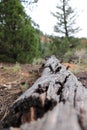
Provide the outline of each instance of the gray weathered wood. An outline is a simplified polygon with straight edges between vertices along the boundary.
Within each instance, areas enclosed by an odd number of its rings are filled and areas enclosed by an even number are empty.
[[[72,106],[68,103],[65,104],[65,105],[62,103],[61,103],[57,105],[53,110],[48,112],[41,120],[39,118],[37,122],[34,122],[30,124],[26,124],[21,126],[20,130],[34,130],[36,128],[38,130],[81,130],[81,129],[78,123],[78,119],[76,113],[76,112]]]
[[[51,56],[46,62],[44,66],[44,69],[42,75],[34,84],[31,88],[30,88],[15,101],[10,109],[10,110],[7,115],[3,121],[3,126],[6,127],[11,127],[9,126],[17,127],[21,127],[18,129],[23,130],[36,130],[34,129],[41,130],[87,130],[87,89],[83,87],[83,85],[77,79],[67,68],[63,66],[55,56]]]

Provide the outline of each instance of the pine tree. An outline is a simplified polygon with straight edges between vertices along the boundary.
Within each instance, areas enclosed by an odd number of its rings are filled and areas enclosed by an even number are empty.
[[[3,60],[4,56],[8,58],[7,59],[15,61],[27,62],[32,60],[35,55],[36,57],[36,47],[38,43],[38,41],[36,39],[36,32],[34,28],[32,26],[31,19],[26,15],[23,7],[20,1],[21,0],[2,0],[0,3],[0,58],[1,56]],[[5,59],[6,61],[6,58]]]
[[[78,27],[74,27],[75,25],[75,20],[76,16],[75,12],[69,4],[70,0],[60,0],[60,1],[57,5],[56,7],[57,11],[56,13],[52,13],[54,17],[58,18],[57,19],[57,23],[54,27],[54,31],[61,34],[65,35],[65,37],[69,38],[70,36],[80,30],[79,29]]]

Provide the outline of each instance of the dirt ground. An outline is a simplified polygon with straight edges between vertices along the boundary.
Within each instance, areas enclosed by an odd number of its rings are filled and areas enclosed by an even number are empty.
[[[32,86],[32,85],[36,80],[39,76],[40,77],[42,71],[41,66],[42,65],[38,65],[24,64],[14,64],[4,63],[0,63],[0,120],[3,120],[5,117],[7,113],[9,108],[14,101],[27,89]],[[87,72],[80,72],[76,74],[77,77],[79,81],[81,81],[84,87],[87,87]]]
[[[78,79],[83,85],[83,86],[87,88],[87,71],[83,71],[85,72],[80,72],[76,74],[76,76]]]
[[[21,64],[14,64],[4,63],[0,63],[0,120],[3,120],[5,117],[7,113],[9,108],[14,101],[25,91],[30,87],[32,86],[32,85],[39,76],[40,76],[41,72],[41,65],[37,65],[23,64],[19,65]]]

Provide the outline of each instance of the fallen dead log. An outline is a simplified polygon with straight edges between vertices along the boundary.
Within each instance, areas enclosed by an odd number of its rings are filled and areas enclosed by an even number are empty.
[[[41,130],[87,130],[87,90],[68,69],[68,67],[64,67],[55,56],[51,56],[46,62],[44,65],[44,69],[42,75],[34,84],[31,88],[30,88],[15,101],[9,111],[5,117],[2,121],[2,126],[6,128],[11,127],[10,130],[15,130],[14,127],[19,127],[18,130],[36,130],[34,129]]]

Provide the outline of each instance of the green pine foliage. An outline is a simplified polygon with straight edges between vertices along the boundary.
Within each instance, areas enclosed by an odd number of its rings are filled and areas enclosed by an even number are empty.
[[[58,37],[53,37],[53,41],[51,45],[50,44],[50,49],[51,53],[55,55],[60,58],[61,57],[63,57],[65,53],[69,50],[69,42],[67,38],[63,37],[62,38]]]
[[[40,53],[39,44],[39,36],[37,32],[32,25],[31,20],[26,14],[22,5],[20,1],[21,0],[1,0],[0,5],[0,61],[16,62],[14,61],[16,61],[24,63],[27,62],[32,62],[34,57],[38,57]]]

